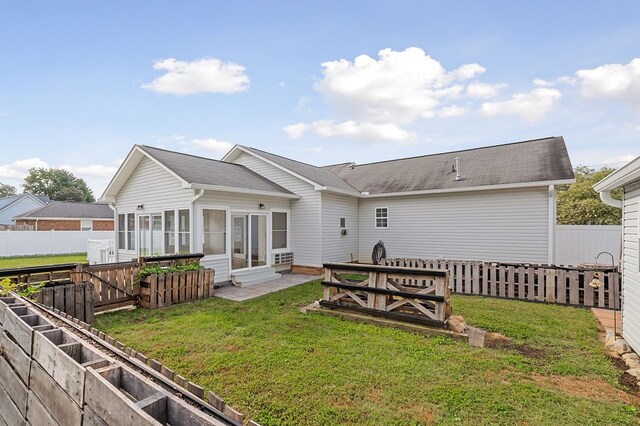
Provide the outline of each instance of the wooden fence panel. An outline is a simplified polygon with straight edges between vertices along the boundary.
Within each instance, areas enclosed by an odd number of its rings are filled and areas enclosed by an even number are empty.
[[[89,324],[94,321],[94,309],[92,296],[94,289],[92,283],[80,283],[78,284],[59,285],[48,287],[42,287],[35,297],[35,300],[43,305],[58,309],[63,312]]]
[[[146,308],[153,309],[210,297],[214,296],[214,271],[210,269],[203,269],[205,270],[170,273],[159,275],[153,274],[141,280],[139,292],[141,305]]]
[[[568,267],[552,265],[516,264],[493,262],[480,262],[448,260],[421,261],[416,259],[401,259],[393,258],[383,260],[382,264],[388,266],[418,267],[424,269],[448,270],[450,275],[450,288],[454,293],[502,297],[514,299],[592,307],[612,308],[620,309],[620,275],[617,269],[600,270],[600,280],[604,285],[595,289],[588,284],[593,280],[596,269],[587,267]]]

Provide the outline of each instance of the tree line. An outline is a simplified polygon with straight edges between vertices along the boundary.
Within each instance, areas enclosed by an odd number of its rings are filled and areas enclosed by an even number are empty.
[[[76,177],[70,172],[64,169],[48,168],[30,168],[26,177],[22,185],[23,191],[34,195],[48,196],[51,200],[60,201],[94,202],[95,198],[92,191],[83,179]],[[0,198],[17,194],[17,188],[11,185],[0,183]]]

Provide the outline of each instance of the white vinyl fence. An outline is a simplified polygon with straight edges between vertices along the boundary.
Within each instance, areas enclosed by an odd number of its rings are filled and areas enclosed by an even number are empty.
[[[560,265],[578,265],[582,263],[587,263],[591,264],[595,263],[595,256],[599,253],[605,251],[613,254],[616,266],[619,264],[622,234],[622,225],[556,225],[555,252],[555,264]],[[606,255],[601,255],[597,263],[610,264],[611,260],[610,256]]]
[[[34,255],[74,253],[82,253],[87,252],[88,243],[89,239],[98,240],[114,239],[114,231],[0,231],[0,257]]]

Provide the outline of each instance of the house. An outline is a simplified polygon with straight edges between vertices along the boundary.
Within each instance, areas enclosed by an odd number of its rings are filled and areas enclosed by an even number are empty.
[[[634,160],[617,170],[596,184],[593,188],[599,193],[602,200],[607,204],[622,209],[622,225],[623,241],[621,265],[622,281],[622,332],[623,336],[636,352],[640,352],[640,156]],[[611,191],[620,188],[624,191],[622,201],[616,200],[611,197]]]
[[[262,274],[264,278],[280,270],[317,271],[326,262],[370,261],[371,251],[377,240],[384,240],[389,256],[445,258],[547,263],[553,261],[553,242],[555,219],[555,185],[573,182],[573,172],[562,136],[516,143],[360,165],[348,163],[319,167],[249,147],[237,145],[220,161],[141,145],[134,146],[101,197],[116,211],[118,260],[128,260],[139,255],[190,252],[204,252],[203,264],[216,270],[216,281],[252,279],[251,274]]]
[[[0,225],[8,226],[15,225],[15,223],[12,218],[23,213],[38,207],[46,205],[49,201],[49,196],[37,196],[27,193],[19,194],[0,198]]]
[[[38,207],[13,218],[17,225],[31,225],[35,231],[114,231],[114,214],[108,204],[79,202],[67,202],[53,201],[46,205]]]

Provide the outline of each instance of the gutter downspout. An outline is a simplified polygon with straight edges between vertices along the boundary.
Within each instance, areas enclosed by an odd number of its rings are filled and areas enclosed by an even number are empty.
[[[190,205],[191,210],[190,243],[191,251],[194,252],[195,244],[195,234],[196,212],[195,205],[196,201],[204,195],[205,191],[204,189],[200,189],[198,193],[191,199],[191,207]]]
[[[606,205],[617,208],[622,209],[624,203],[620,200],[615,199],[611,196],[611,192],[609,191],[601,191],[600,193],[599,191],[600,198]]]

